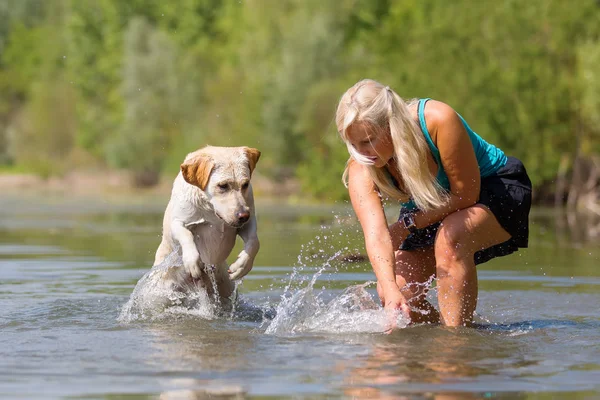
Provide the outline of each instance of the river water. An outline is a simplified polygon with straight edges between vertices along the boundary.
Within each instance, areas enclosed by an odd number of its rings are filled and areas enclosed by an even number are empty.
[[[509,398],[600,398],[600,243],[569,224],[567,216],[535,209],[532,218],[530,249],[479,266],[480,294],[477,315],[478,328],[449,329],[437,326],[409,326],[384,335],[387,320],[378,305],[370,267],[361,257],[364,253],[359,227],[348,205],[320,206],[289,206],[258,202],[258,218],[261,249],[253,270],[237,288],[238,300],[232,309],[218,310],[201,301],[195,307],[175,307],[143,316],[126,306],[137,283],[150,268],[160,239],[162,212],[167,199],[148,196],[112,199],[69,198],[46,195],[2,195],[0,203],[0,398],[73,399],[336,398],[411,398],[420,399]]]

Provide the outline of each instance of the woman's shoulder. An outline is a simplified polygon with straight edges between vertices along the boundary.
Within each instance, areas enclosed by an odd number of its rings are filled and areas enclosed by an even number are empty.
[[[431,122],[435,124],[444,122],[451,118],[453,119],[457,117],[456,111],[448,104],[438,100],[429,99],[426,104],[423,111],[427,123]]]
[[[424,108],[423,112],[428,130],[434,142],[436,142],[436,139],[438,128],[449,122],[458,120],[459,119],[458,115],[454,109],[446,103],[438,100],[429,99]]]

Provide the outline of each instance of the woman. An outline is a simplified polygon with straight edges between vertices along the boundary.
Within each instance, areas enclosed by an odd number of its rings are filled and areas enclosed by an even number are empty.
[[[372,80],[363,80],[351,87],[342,97],[337,108],[336,121],[339,133],[347,145],[350,156],[343,178],[364,234],[367,252],[378,281],[377,289],[383,305],[388,310],[402,310],[414,322],[442,323],[448,326],[469,326],[472,322],[478,295],[476,265],[495,257],[509,254],[528,244],[528,217],[531,201],[531,183],[521,162],[479,137],[453,109],[442,102],[426,99],[405,102],[390,88]],[[388,227],[382,204],[382,197],[398,200],[402,204],[399,220]],[[437,278],[439,313],[425,298],[432,277]]]

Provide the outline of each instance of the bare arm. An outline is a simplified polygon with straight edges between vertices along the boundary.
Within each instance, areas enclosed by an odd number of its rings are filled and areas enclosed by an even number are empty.
[[[403,308],[407,312],[406,300],[401,294],[396,282],[394,268],[395,260],[391,237],[380,197],[368,172],[367,168],[353,161],[349,167],[349,178],[348,187],[353,208],[360,222],[363,231],[367,253],[373,269],[379,284],[382,287],[387,308]]]
[[[429,101],[426,116],[429,131],[439,151],[443,167],[450,184],[449,200],[445,206],[435,209],[418,212],[415,216],[415,223],[418,228],[423,228],[441,220],[451,213],[474,205],[478,201],[480,189],[480,171],[471,141],[460,119],[454,110],[446,104],[435,101]],[[397,222],[390,227],[392,233],[401,229],[401,223]]]

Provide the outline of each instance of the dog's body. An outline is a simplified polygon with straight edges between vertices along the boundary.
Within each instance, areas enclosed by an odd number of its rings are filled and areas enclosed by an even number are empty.
[[[181,248],[183,267],[166,269],[161,279],[179,291],[199,282],[211,293],[213,289],[208,273],[213,274],[216,279],[218,292],[221,297],[229,297],[234,289],[233,280],[239,279],[246,275],[252,268],[259,246],[252,188],[250,182],[251,175],[260,156],[259,150],[246,147],[214,147],[208,146],[187,155],[174,182],[171,197],[164,215],[162,240],[157,250],[154,265],[158,265],[177,248]],[[244,240],[244,248],[238,256],[237,260],[228,267],[227,260],[235,244],[237,234]]]

